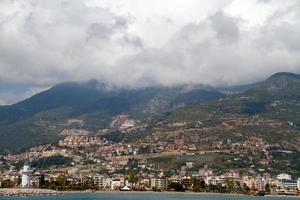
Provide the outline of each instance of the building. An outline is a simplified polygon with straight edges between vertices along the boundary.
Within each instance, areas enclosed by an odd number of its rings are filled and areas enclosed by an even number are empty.
[[[103,189],[110,188],[111,186],[111,180],[112,182],[111,178],[110,178],[106,176],[98,175],[100,176],[95,176],[93,177],[94,183],[94,185],[96,185],[100,188],[98,189]]]
[[[278,180],[291,180],[291,175],[284,173],[280,174],[278,174],[277,177]]]
[[[21,171],[22,177],[21,187],[30,187],[30,176],[31,172],[30,167],[28,162],[25,162],[23,168],[22,173]]]
[[[210,185],[215,185],[224,184],[226,181],[225,177],[219,176],[215,176],[217,177],[206,177],[204,178],[205,184]]]
[[[212,170],[211,169],[207,169],[207,166],[206,168],[200,169],[198,173],[200,177],[206,177],[213,176],[214,175]]]
[[[255,181],[255,188],[260,192],[264,192],[265,191],[265,187],[266,183],[264,178],[260,177],[257,177]]]
[[[163,190],[168,188],[170,184],[170,181],[168,179],[164,178],[153,178],[155,179],[151,179],[151,188],[154,188],[159,190]]]
[[[186,162],[186,168],[189,169],[193,168],[193,162]]]
[[[296,190],[297,189],[298,181],[288,180],[283,180],[282,182],[282,186],[286,189],[291,189]]]
[[[298,178],[297,183],[297,188],[300,192],[300,178]]]
[[[111,184],[111,189],[113,190],[117,190],[121,188],[122,184],[122,183],[121,179],[115,178],[116,179],[112,179]]]

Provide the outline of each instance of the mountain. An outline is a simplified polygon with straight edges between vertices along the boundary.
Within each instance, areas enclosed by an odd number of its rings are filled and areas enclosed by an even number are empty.
[[[109,134],[105,137],[116,142],[121,141],[136,142],[139,144],[145,144],[149,143],[174,145],[179,144],[183,153],[186,153],[185,158],[195,154],[189,161],[196,163],[197,161],[202,160],[197,157],[199,152],[212,157],[213,162],[205,161],[199,165],[208,165],[217,170],[230,169],[236,169],[248,173],[249,170],[262,171],[273,174],[277,174],[287,171],[297,177],[299,176],[300,161],[299,157],[300,153],[300,101],[299,97],[300,91],[300,82],[299,75],[288,73],[278,73],[264,81],[254,84],[249,88],[239,93],[234,93],[223,98],[198,103],[179,108],[166,113],[158,119],[156,119],[155,123],[150,129],[143,133],[129,134]],[[160,160],[158,158],[156,164],[168,166],[177,164],[181,166],[185,163],[179,160],[175,157],[167,156]],[[195,147],[198,151],[192,151]]]
[[[282,99],[299,100],[300,98],[300,75],[291,73],[281,72],[282,73],[277,73],[273,75],[265,81],[253,87],[245,92],[245,95],[256,97],[263,99],[270,100],[278,100]]]
[[[123,89],[111,88],[101,82],[93,81],[82,83],[73,82],[60,84],[53,87],[48,90],[35,95],[30,98],[13,105],[0,107],[0,151],[4,152],[17,151],[36,145],[48,142],[54,142],[58,140],[60,131],[68,126],[65,125],[68,119],[76,118],[85,120],[84,128],[93,131],[97,131],[98,129],[107,128],[113,117],[121,114],[125,114],[135,119],[142,120],[148,117],[154,117],[176,108],[201,102],[224,97],[225,95],[208,86],[198,85],[184,85],[172,87],[165,87],[159,86],[136,89]]]
[[[171,87],[156,86],[136,89],[123,89],[113,88],[98,81],[62,83],[21,102],[13,105],[0,107],[0,152],[10,152],[19,151],[36,145],[55,142],[61,137],[59,133],[66,128],[83,128],[94,132],[100,129],[108,128],[113,119],[119,115],[127,115],[131,118],[146,123],[150,120],[151,126],[145,133],[141,132],[137,135],[120,135],[116,137],[122,139],[127,136],[136,139],[150,133],[156,128],[156,123],[161,124],[165,122],[187,122],[192,125],[200,123],[209,130],[214,130],[211,134],[221,137],[225,134],[236,139],[236,134],[243,138],[253,135],[258,135],[263,137],[269,142],[283,147],[300,149],[300,79],[298,74],[288,73],[276,73],[266,80],[245,86],[238,86],[239,90],[227,95],[219,91],[229,91],[233,88],[223,88],[219,90],[206,85],[183,85]],[[82,119],[85,123],[79,126],[67,123],[69,119]],[[233,125],[231,129],[224,129],[223,123],[234,123],[231,121],[239,121],[238,125]],[[271,124],[281,124],[277,126]]]
[[[167,114],[164,120],[169,121],[201,122],[203,125],[215,130],[219,133],[229,136],[238,135],[243,138],[249,137],[254,135],[262,137],[271,144],[276,144],[280,147],[300,150],[300,75],[289,73],[276,73],[266,80],[253,85],[252,87],[241,93],[231,95],[221,99],[204,102],[178,109]],[[229,124],[230,132],[224,125]]]

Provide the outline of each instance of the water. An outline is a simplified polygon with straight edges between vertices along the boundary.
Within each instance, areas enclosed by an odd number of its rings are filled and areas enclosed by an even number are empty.
[[[111,193],[102,193],[98,194],[68,194],[61,196],[55,196],[21,197],[0,197],[0,200],[296,200],[300,199],[300,197],[278,197],[280,196],[272,197],[266,197],[244,196],[218,195],[203,195],[181,194],[139,194],[119,193],[115,194]]]

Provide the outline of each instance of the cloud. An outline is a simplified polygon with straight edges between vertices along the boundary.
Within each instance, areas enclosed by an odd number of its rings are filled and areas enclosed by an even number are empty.
[[[238,40],[239,34],[238,20],[233,17],[227,16],[221,11],[218,12],[209,18],[212,28],[214,29],[219,39],[226,40],[230,42],[234,42],[234,41]]]
[[[155,84],[170,85],[188,83],[204,83],[214,85],[231,85],[251,83],[266,78],[276,72],[283,71],[300,72],[299,41],[300,37],[300,23],[267,23],[263,26],[243,29],[242,23],[247,23],[239,17],[234,17],[221,11],[217,11],[214,15],[208,16],[208,18],[197,23],[191,23],[183,27],[175,34],[168,44],[161,48],[152,49],[148,49],[136,55],[125,58],[115,67],[116,71],[120,70],[118,74],[123,74],[124,78],[118,76],[118,80],[122,85],[126,84],[133,85],[136,83],[143,83],[139,85],[148,85]],[[274,19],[273,14],[267,21]],[[123,66],[125,70],[118,66]],[[280,17],[288,17],[284,15]],[[126,77],[130,77],[129,81]]]
[[[0,83],[16,85],[32,85],[36,88],[44,88],[65,81],[85,81],[91,79],[98,79],[120,87],[140,87],[157,84],[168,85],[191,83],[202,83],[214,85],[226,84],[230,85],[248,83],[263,79],[275,72],[282,71],[300,72],[300,2],[293,0],[284,2],[275,0],[261,1],[227,0],[204,1],[192,0],[169,0],[163,1],[153,0],[150,5],[149,1],[133,0],[105,0],[101,1],[89,0],[39,0],[17,1],[5,0],[1,2],[0,13]],[[13,98],[3,92],[0,98],[4,102],[14,102],[17,97]],[[16,92],[20,97],[26,93]]]
[[[0,81],[8,83],[14,83],[54,84],[66,80],[85,80],[97,76],[101,77],[109,65],[122,56],[127,55],[136,51],[134,45],[122,45],[130,43],[140,45],[139,38],[126,32],[127,27],[131,20],[127,17],[119,16],[113,13],[108,8],[94,7],[89,7],[82,1],[41,1],[33,0],[20,2],[16,1],[6,1],[7,9],[13,10],[0,17],[1,24],[0,31]]]

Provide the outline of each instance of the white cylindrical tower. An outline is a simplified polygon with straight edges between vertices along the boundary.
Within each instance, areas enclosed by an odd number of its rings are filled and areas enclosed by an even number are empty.
[[[22,179],[21,186],[24,187],[30,187],[30,173],[31,175],[30,167],[28,163],[29,162],[25,162],[23,167],[22,174]]]

